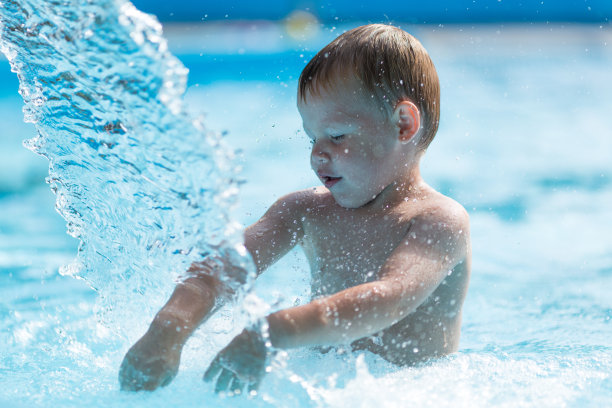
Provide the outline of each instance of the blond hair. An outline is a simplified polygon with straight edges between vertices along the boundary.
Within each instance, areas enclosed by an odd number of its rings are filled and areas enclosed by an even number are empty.
[[[440,109],[440,90],[438,77],[434,65],[425,49],[417,39],[399,28],[382,24],[372,24],[355,28],[339,36],[315,55],[305,67],[299,78],[298,98],[305,103],[307,94],[317,94],[319,87],[328,88],[343,73],[352,73],[381,104],[390,116],[397,104],[403,100],[410,100],[418,106],[421,114],[424,132],[419,142],[419,147],[424,151],[435,135],[438,128]]]

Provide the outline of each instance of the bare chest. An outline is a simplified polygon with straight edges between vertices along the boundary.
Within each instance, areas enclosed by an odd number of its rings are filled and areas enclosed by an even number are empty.
[[[349,287],[375,280],[382,266],[391,253],[403,239],[409,226],[409,220],[389,215],[365,216],[333,213],[322,217],[318,217],[314,220],[305,220],[304,225],[305,238],[302,245],[310,264],[312,276],[312,293],[314,297],[335,293]]]

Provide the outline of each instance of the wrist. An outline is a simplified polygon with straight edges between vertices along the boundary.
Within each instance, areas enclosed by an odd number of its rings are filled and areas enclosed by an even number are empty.
[[[159,312],[155,317],[148,330],[148,334],[155,337],[160,344],[169,347],[183,346],[192,331],[189,324],[179,317],[171,313]]]
[[[272,343],[270,339],[269,328],[268,320],[264,317],[259,319],[253,324],[244,330],[249,333],[249,335],[255,338],[258,344],[257,348],[261,350],[266,356],[266,360],[268,361],[274,357],[278,351],[278,350]]]
[[[295,337],[291,335],[294,334],[295,328],[291,320],[288,320],[280,311],[267,316],[266,320],[267,324],[267,328],[268,340],[273,347],[280,349],[291,348],[291,339]]]

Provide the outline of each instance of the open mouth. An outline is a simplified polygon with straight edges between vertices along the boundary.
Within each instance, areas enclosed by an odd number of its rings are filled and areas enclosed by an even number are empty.
[[[323,175],[322,180],[326,188],[330,188],[342,179],[342,177],[334,177],[328,176],[324,176]]]

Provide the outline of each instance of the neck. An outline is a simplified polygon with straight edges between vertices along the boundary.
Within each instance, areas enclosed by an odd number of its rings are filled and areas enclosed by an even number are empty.
[[[408,201],[419,198],[422,194],[424,189],[428,187],[421,177],[418,160],[414,165],[406,170],[403,175],[387,186],[372,200],[362,207],[365,210],[378,210],[382,208],[388,208],[402,203]]]

